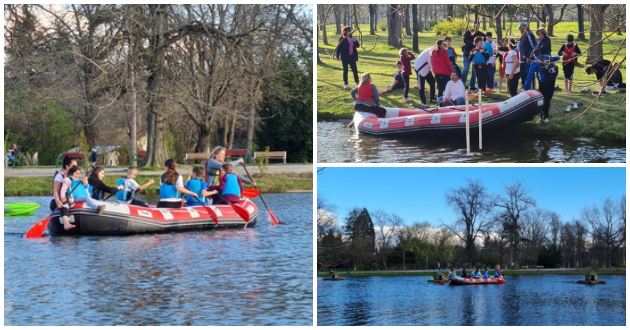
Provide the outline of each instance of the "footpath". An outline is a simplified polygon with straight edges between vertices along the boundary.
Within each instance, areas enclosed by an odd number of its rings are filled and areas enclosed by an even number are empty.
[[[49,168],[44,168],[19,167],[15,168],[4,168],[4,177],[32,177],[51,176],[55,169]],[[311,173],[315,171],[313,165],[292,164],[288,165],[281,164],[281,165],[268,165],[264,173],[272,174],[291,173]],[[127,166],[119,166],[117,167],[105,167],[106,173],[115,174],[124,174],[127,170]],[[192,165],[182,165],[178,164],[178,172],[183,173],[189,173],[192,169]],[[261,173],[259,167],[254,165],[250,165],[246,167],[252,175]],[[163,173],[163,171],[144,171],[139,168],[139,174],[154,175],[158,175]],[[245,172],[242,166],[237,166],[235,169],[237,173],[245,175]]]

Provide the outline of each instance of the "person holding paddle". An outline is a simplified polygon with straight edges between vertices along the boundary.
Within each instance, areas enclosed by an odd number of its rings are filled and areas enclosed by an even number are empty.
[[[181,194],[186,194],[198,198],[197,193],[190,191],[184,187],[182,176],[176,170],[177,165],[175,160],[171,159],[165,160],[165,173],[161,176],[159,189],[160,199],[157,205],[158,208],[181,208],[182,202]]]
[[[106,192],[110,194],[110,196],[116,193],[120,190],[124,189],[124,185],[121,185],[114,187],[107,186],[103,181],[105,174],[104,168],[100,167],[95,167],[88,179],[90,187],[88,188],[90,193],[91,198],[98,200],[105,200],[104,196]]]
[[[191,176],[185,185],[185,188],[195,193],[199,196],[203,197],[203,200],[200,201],[200,199],[192,196],[193,195],[186,195],[186,206],[194,206],[207,205],[205,198],[206,197],[214,195],[218,193],[216,190],[207,190],[207,185],[205,181],[203,181],[204,169],[199,166],[192,168]]]
[[[220,184],[218,188],[220,194],[223,198],[223,202],[228,202],[235,203],[240,202],[241,194],[243,189],[242,185],[242,181],[234,172],[234,167],[230,164],[226,164],[222,166],[223,174],[220,179]]]
[[[88,181],[86,177],[81,174],[81,169],[77,166],[73,166],[68,170],[67,177],[65,178],[60,191],[60,195],[63,196],[63,206],[61,209],[62,218],[65,230],[69,230],[75,228],[75,226],[69,222],[69,209],[74,203],[83,201],[96,210],[98,215],[102,215],[106,207],[104,204],[98,205],[88,194],[87,188],[88,186]]]
[[[226,152],[226,148],[222,146],[216,146],[212,151],[210,155],[210,159],[206,163],[205,172],[206,170],[206,180],[207,186],[219,186],[220,171],[222,166],[227,163],[225,162]],[[256,186],[256,181],[250,180],[242,176],[238,176],[244,183],[249,184]],[[241,164],[245,165],[243,158],[239,158],[235,161],[229,163],[233,165]]]

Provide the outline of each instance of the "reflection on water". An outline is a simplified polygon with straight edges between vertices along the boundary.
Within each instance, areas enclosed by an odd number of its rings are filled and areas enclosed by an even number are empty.
[[[626,297],[625,276],[599,276],[609,284],[603,285],[582,285],[575,283],[584,276],[545,275],[507,276],[505,285],[458,286],[440,285],[426,282],[427,277],[417,276],[349,278],[345,281],[329,281],[317,280],[317,322],[319,326],[343,326],[360,325],[383,326],[391,325],[426,326],[444,325],[453,326],[516,326],[521,325],[538,326],[585,326],[625,325]]]
[[[486,134],[483,140],[483,150],[478,149],[478,134],[475,130],[471,142],[471,156],[466,156],[466,142],[464,132],[459,136],[448,135],[436,136],[425,135],[416,137],[412,135],[396,136],[375,136],[363,134],[357,134],[355,130],[349,130],[341,122],[317,122],[317,161],[325,163],[360,162],[392,163],[407,162],[435,163],[446,162],[458,163],[463,162],[480,163],[484,162],[543,163],[549,162],[558,163],[617,163],[626,161],[626,152],[625,143],[615,143],[592,138],[581,138],[534,136],[511,131],[490,134]]]
[[[38,220],[48,215],[44,206],[40,208],[33,217],[5,218],[4,275],[4,315],[5,325],[308,325],[313,325],[312,238],[312,194],[265,194],[265,200],[279,219],[288,224],[271,227],[264,207],[260,204],[261,218],[256,227],[242,230],[226,230],[150,235],[81,237],[49,237],[33,240],[24,239],[19,236]],[[47,205],[49,197],[21,198]]]

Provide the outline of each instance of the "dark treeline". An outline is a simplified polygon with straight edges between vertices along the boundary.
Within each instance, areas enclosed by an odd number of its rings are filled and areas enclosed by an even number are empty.
[[[214,4],[180,5],[155,4],[151,5],[5,5],[5,142],[17,143],[24,149],[39,153],[40,164],[52,164],[57,154],[79,145],[85,152],[96,145],[122,145],[129,149],[126,154],[132,155],[141,148],[147,150],[147,165],[161,165],[166,158],[182,159],[186,152],[207,152],[216,144],[232,148],[286,150],[290,162],[312,162],[312,12],[304,5],[222,5]]]
[[[355,207],[340,224],[335,218],[334,205],[321,196],[317,201],[317,255],[318,271],[331,269],[434,269],[439,261],[443,269],[448,264],[468,267],[487,265],[492,267],[499,264],[512,268],[524,266],[542,266],[549,268],[619,267],[625,260],[625,225],[626,215],[625,195],[618,199],[607,198],[599,203],[583,207],[576,219],[562,221],[559,215],[553,211],[538,208],[531,191],[519,181],[504,185],[502,194],[491,195],[482,183],[476,180],[467,180],[466,185],[448,190],[444,196],[446,206],[455,212],[454,220],[442,224],[439,228],[432,227],[428,222],[415,222],[409,227],[394,213],[380,210],[372,211]]]

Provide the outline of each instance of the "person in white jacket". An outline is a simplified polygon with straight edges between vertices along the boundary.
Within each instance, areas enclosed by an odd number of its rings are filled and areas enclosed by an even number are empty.
[[[460,79],[460,75],[459,71],[455,70],[451,75],[451,81],[448,82],[445,89],[443,97],[438,98],[438,106],[465,105],[465,95],[466,91],[463,83]]]
[[[419,87],[419,94],[422,103],[422,107],[428,107],[425,94],[425,90],[424,86],[425,81],[429,83],[430,91],[430,102],[435,103],[435,88],[436,82],[434,77],[431,71],[431,58],[430,54],[434,47],[430,47],[422,52],[414,61],[414,69],[417,74],[418,83]]]

